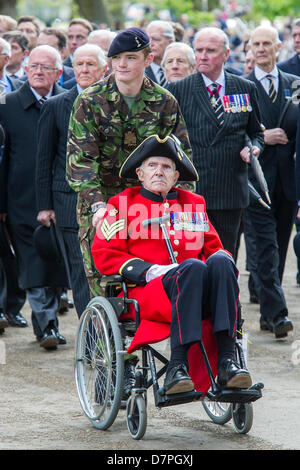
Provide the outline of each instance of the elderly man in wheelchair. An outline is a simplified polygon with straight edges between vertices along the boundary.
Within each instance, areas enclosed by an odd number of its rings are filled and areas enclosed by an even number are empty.
[[[203,197],[175,186],[178,181],[194,181],[199,178],[192,163],[182,151],[179,143],[173,135],[162,140],[156,134],[145,139],[125,161],[120,171],[120,178],[137,178],[142,185],[129,188],[109,200],[106,212],[93,243],[92,252],[98,270],[105,275],[120,274],[129,283],[128,296],[138,301],[141,322],[130,346],[129,353],[139,348],[142,344],[151,343],[170,335],[170,360],[165,374],[164,388],[167,395],[189,392],[195,389],[194,377],[201,351],[193,346],[203,339],[204,329],[209,321],[217,355],[216,369],[218,384],[223,389],[229,388],[242,389],[250,387],[252,383],[248,370],[237,363],[235,347],[239,297],[238,272],[230,253],[224,250],[220,238],[208,219],[205,208],[205,201]],[[131,309],[127,314],[122,315],[121,319],[133,318]],[[190,363],[193,374],[189,372]]]

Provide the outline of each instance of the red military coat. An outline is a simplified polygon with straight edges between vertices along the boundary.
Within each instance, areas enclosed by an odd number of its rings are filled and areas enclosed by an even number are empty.
[[[173,250],[179,264],[187,258],[196,258],[204,261],[210,256],[223,248],[220,238],[208,219],[206,212],[205,201],[202,196],[180,189],[172,189],[165,200],[142,187],[132,187],[113,197],[109,200],[106,213],[98,230],[92,246],[92,252],[97,269],[103,274],[108,275],[119,273],[137,286],[128,288],[129,297],[137,300],[139,304],[141,323],[127,352],[132,352],[143,345],[158,342],[168,337],[170,332],[171,312],[171,304],[163,287],[162,276],[150,281],[145,285],[138,285],[144,278],[145,273],[153,264],[164,265],[171,264],[171,259],[159,226],[142,227],[142,221],[151,218],[161,216],[166,213],[170,213],[170,220],[166,225]],[[197,389],[206,392],[210,385],[198,344],[189,349],[189,371]],[[209,356],[213,371],[216,372],[217,348],[210,321],[203,319],[202,340]],[[132,311],[127,316],[132,316]]]

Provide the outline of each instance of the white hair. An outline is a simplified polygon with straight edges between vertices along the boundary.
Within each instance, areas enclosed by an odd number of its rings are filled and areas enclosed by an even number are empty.
[[[172,42],[166,47],[161,64],[162,68],[164,65],[167,53],[169,51],[176,48],[181,49],[185,55],[190,65],[193,67],[195,66],[195,53],[193,49],[188,44],[181,42]]]
[[[98,38],[101,39],[106,39],[111,43],[115,37],[116,37],[117,33],[106,29],[101,29],[97,30],[93,30],[89,35],[87,41],[89,44],[90,40]]]
[[[168,21],[158,20],[153,20],[148,24],[147,29],[147,31],[150,26],[155,26],[162,27],[163,31],[162,32],[163,36],[170,40],[175,41],[175,35],[174,30],[172,26]]]
[[[83,45],[78,47],[75,51],[73,57],[73,63],[76,64],[76,59],[79,52],[86,52],[86,53],[90,52],[94,54],[97,59],[100,66],[104,68],[107,63],[107,59],[106,61],[105,53],[101,47],[95,44],[93,44],[87,43]]]
[[[61,55],[58,50],[53,47],[49,45],[40,45],[38,46],[37,46],[33,49],[32,50],[29,55],[28,62],[29,62],[31,56],[34,51],[38,50],[50,53],[51,54],[55,57],[55,67],[60,70],[62,70],[62,65],[63,67]]]
[[[223,39],[224,49],[227,50],[230,48],[229,41],[229,39],[227,35],[224,31],[219,28],[215,27],[205,27],[201,29],[195,34],[193,45],[194,44],[197,38],[200,34],[212,33],[217,36],[218,36]]]
[[[6,56],[11,57],[11,46],[9,42],[0,37],[0,44],[2,51],[1,49],[1,54]]]
[[[278,32],[276,28],[272,26],[259,26],[253,30],[250,37],[249,41],[249,45],[252,45],[252,41],[253,35],[255,32],[260,30],[263,31],[268,31],[272,33],[276,44],[280,44],[281,42]]]

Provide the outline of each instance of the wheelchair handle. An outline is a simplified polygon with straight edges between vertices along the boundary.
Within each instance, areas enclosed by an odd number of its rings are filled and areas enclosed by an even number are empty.
[[[160,225],[164,223],[170,219],[170,215],[169,214],[165,214],[165,215],[158,217],[147,219],[143,221],[142,220],[142,225],[145,229],[148,225],[152,225],[156,224]]]
[[[142,225],[145,229],[148,225],[158,224],[160,227],[162,231],[164,240],[165,240],[168,250],[172,263],[177,263],[176,257],[175,257],[172,245],[171,244],[165,224],[165,222],[169,220],[170,218],[170,214],[165,214],[165,215],[158,217],[153,218],[142,221]]]

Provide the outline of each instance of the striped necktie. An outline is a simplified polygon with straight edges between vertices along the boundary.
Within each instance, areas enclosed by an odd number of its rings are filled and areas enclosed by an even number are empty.
[[[212,83],[210,89],[208,88],[209,91],[211,96],[210,99],[211,103],[213,107],[218,120],[220,124],[224,124],[224,116],[223,118],[224,112],[222,102],[222,101],[218,93],[220,87],[215,83]]]
[[[273,77],[270,75],[266,75],[266,77],[269,81],[269,96],[273,104],[276,100],[277,98],[277,94],[274,85],[273,81]]]
[[[159,71],[159,82],[160,86],[164,87],[167,83],[167,80],[163,69],[160,66]]]
[[[42,96],[39,100],[39,103],[43,105],[46,101],[47,99],[47,97],[46,96]]]

